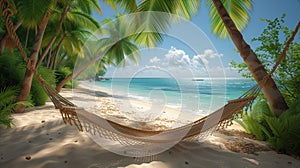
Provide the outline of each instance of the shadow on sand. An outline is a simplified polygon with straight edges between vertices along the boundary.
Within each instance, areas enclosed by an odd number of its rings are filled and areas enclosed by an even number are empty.
[[[127,157],[115,154],[104,149],[92,141],[85,133],[79,132],[73,127],[64,125],[62,121],[58,120],[37,124],[33,124],[28,126],[9,129],[7,130],[0,127],[0,133],[1,137],[0,142],[0,163],[1,167],[87,167],[98,167],[102,168],[115,167],[120,167],[144,165],[150,164],[155,167],[156,164],[165,165],[165,167],[172,167],[176,168],[189,167],[239,167],[239,165],[243,165],[245,167],[255,167],[255,165],[245,158],[250,157],[254,157],[254,155],[237,154],[235,153],[218,150],[216,147],[206,143],[201,143],[183,142],[176,145],[170,149],[158,155],[141,158]]]

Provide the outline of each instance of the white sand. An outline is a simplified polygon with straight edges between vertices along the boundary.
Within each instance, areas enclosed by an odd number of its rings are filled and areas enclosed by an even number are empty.
[[[127,157],[115,154],[104,149],[90,139],[85,133],[79,132],[74,127],[64,124],[60,117],[60,113],[55,109],[51,102],[47,102],[45,106],[28,109],[26,113],[22,114],[14,114],[14,120],[15,126],[10,129],[0,128],[0,167],[7,168],[12,168],[23,167],[27,168],[44,167],[76,167],[80,168],[85,167],[98,167],[102,168],[111,167],[144,168],[169,168],[173,167],[177,168],[193,167],[197,168],[204,167],[226,167],[230,168],[235,167],[267,167],[281,168],[284,167],[300,167],[300,161],[289,156],[271,151],[257,152],[254,154],[238,153],[232,152],[225,148],[226,143],[240,142],[247,144],[266,146],[264,143],[249,139],[236,136],[228,136],[217,132],[202,143],[184,142],[180,143],[168,150],[155,156],[140,158]],[[96,98],[103,106],[99,109],[102,113],[99,115],[127,124],[133,124],[132,120],[136,119],[133,115],[134,109],[143,108],[149,108],[146,103],[138,102],[132,102],[140,107],[131,107],[124,111],[116,108],[112,103],[112,97]],[[178,111],[170,109],[164,109],[165,113],[156,117],[156,121],[146,122],[142,122],[133,126],[140,127],[149,127],[149,129],[164,129],[168,127],[173,127],[175,123],[179,125],[197,118],[189,116],[184,116],[186,120],[179,122],[182,116],[178,117]],[[85,94],[83,89],[76,93],[76,97],[83,98],[82,102],[76,98],[76,104],[85,104],[90,100],[95,99],[93,96]],[[70,99],[71,93],[69,90],[64,90],[62,94]],[[121,99],[114,101],[122,105]],[[241,129],[235,125],[234,129]],[[158,127],[163,123],[165,126]]]

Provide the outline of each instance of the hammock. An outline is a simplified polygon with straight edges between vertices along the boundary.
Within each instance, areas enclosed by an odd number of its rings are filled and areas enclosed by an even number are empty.
[[[133,141],[136,143],[148,142],[153,143],[159,143],[174,142],[192,138],[213,129],[217,126],[217,128],[222,128],[232,124],[233,113],[234,114],[244,109],[249,107],[257,96],[260,90],[258,85],[252,88],[239,98],[234,100],[228,101],[228,103],[221,108],[210,114],[198,120],[180,127],[167,130],[158,131],[138,129],[123,125],[101,117],[93,113],[88,112],[83,108],[78,107],[74,104],[63,97],[59,94],[41,78],[38,79],[42,85],[57,109],[59,109],[65,124],[75,125],[79,131],[85,131],[93,134],[97,134],[102,137],[107,139],[121,141],[122,144],[127,143],[131,145]],[[124,142],[125,139],[131,142]]]

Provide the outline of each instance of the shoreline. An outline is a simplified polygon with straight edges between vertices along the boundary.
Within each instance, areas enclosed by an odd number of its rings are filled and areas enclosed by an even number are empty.
[[[272,167],[276,168],[287,167],[300,167],[300,160],[284,154],[278,154],[274,151],[268,149],[266,143],[254,140],[246,136],[246,134],[239,130],[240,127],[236,126],[225,129],[225,131],[217,131],[200,143],[190,142],[181,142],[173,147],[157,155],[143,158],[135,158],[118,155],[104,149],[93,141],[87,134],[78,131],[75,127],[64,124],[58,110],[54,109],[52,102],[47,102],[44,106],[28,108],[25,113],[19,114],[13,114],[15,125],[10,129],[6,129],[0,128],[1,139],[0,140],[0,165],[4,167],[90,167],[98,167],[103,168],[107,167],[148,168],[161,167],[159,168],[206,167]],[[91,101],[95,99],[101,101],[101,105],[104,109],[100,110],[100,114],[108,118],[115,118],[120,123],[124,123],[128,122],[124,116],[119,109],[115,109],[111,106],[109,97],[94,97],[93,95],[86,93],[83,88],[73,89],[62,89],[62,95],[78,105],[90,103],[93,104]],[[157,124],[168,124],[164,129],[171,127],[169,115],[166,115],[165,122],[163,117],[159,117]],[[145,127],[145,125],[135,123],[139,127]],[[76,99],[72,100],[74,91]],[[131,114],[126,113],[126,118]],[[232,149],[237,152],[231,152]],[[150,125],[155,126],[152,122]]]
[[[145,129],[145,127],[142,127],[141,124],[145,126],[148,124],[146,128],[154,130],[151,126],[159,128],[163,130],[165,129],[178,127],[195,121],[203,117],[204,116],[196,115],[182,111],[181,110],[166,106],[160,106],[160,105],[131,98],[123,97],[116,96],[116,97],[112,96],[112,93],[103,90],[99,87],[93,88],[89,88],[89,86],[80,83],[79,88],[85,89],[90,94],[96,94],[95,103],[92,107],[86,108],[92,111],[98,115],[105,117],[105,115],[111,115],[110,119],[116,122],[125,122],[123,121],[116,120],[122,116],[121,119],[125,118],[132,122],[136,122],[140,124],[140,126],[136,125],[133,125]],[[105,110],[118,111],[117,113],[112,113],[108,114]],[[105,108],[101,108],[102,103],[103,104],[109,105],[109,109]],[[95,107],[100,110],[95,112],[95,111]],[[103,99],[106,99],[105,103],[103,103]],[[160,130],[156,128],[155,130]]]
[[[160,90],[161,86],[157,87],[158,91],[161,91],[163,95],[160,95],[160,93],[151,93],[157,89],[149,90],[140,88],[136,90],[130,91],[125,89],[126,92],[118,92],[119,87],[118,83],[114,86],[109,83],[99,83],[99,81],[81,81],[81,85],[91,88],[94,90],[101,90],[99,95],[108,93],[110,95],[114,94],[114,97],[125,95],[127,99],[135,100],[141,102],[151,104],[159,104],[154,97],[158,97],[162,96],[162,101],[165,107],[167,107],[171,109],[175,109],[180,110],[193,115],[205,116],[217,110],[213,105],[221,106],[228,101],[226,101],[225,94],[223,99],[219,101],[213,102],[212,101],[220,98],[216,95],[211,95],[208,99],[206,93],[201,94],[197,95],[190,95],[191,92],[184,92],[178,91],[181,93],[179,94],[176,93],[175,95],[173,91],[169,92],[168,90]],[[110,87],[114,87],[114,90],[112,91]],[[143,78],[134,78],[137,79],[145,79]],[[122,79],[128,79],[126,78],[119,78]],[[163,79],[169,79],[168,77]],[[199,101],[193,101],[197,99]],[[148,79],[152,79],[152,78],[145,78]],[[191,79],[188,81],[192,81]],[[153,78],[154,79],[158,78]]]

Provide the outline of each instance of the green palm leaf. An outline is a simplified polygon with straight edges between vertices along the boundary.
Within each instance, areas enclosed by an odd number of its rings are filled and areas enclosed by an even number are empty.
[[[249,20],[249,12],[251,11],[252,7],[252,0],[222,0],[222,2],[227,11],[235,24],[240,31],[244,29],[246,27]],[[210,16],[212,23],[212,29],[213,33],[221,37],[222,38],[228,38],[228,34],[223,22],[218,13],[212,1],[207,1],[207,3],[206,3],[210,10]]]
[[[121,0],[113,0],[115,1],[107,0],[103,0],[104,2],[105,3],[112,7],[115,11],[119,5],[120,9],[125,11],[126,12],[131,13],[136,11],[137,9],[137,5],[136,0],[125,0],[127,1]]]
[[[131,27],[127,25],[131,25],[126,18],[128,17],[122,17],[122,15],[118,15],[115,20],[110,19],[110,18],[103,21],[104,25],[102,26],[101,33],[102,38],[99,39],[97,43],[99,47],[99,51],[105,51],[105,57],[104,59],[109,62],[106,64],[112,64],[118,66],[125,66],[126,64],[126,60],[127,58],[131,60],[136,63],[138,58],[141,57],[139,53],[138,48],[132,39],[132,35],[133,33]]]
[[[17,96],[17,89],[18,91],[17,87],[9,87],[0,91],[1,95],[0,93],[0,107],[4,107],[8,104],[14,103],[15,100]]]
[[[100,14],[102,14],[102,10],[100,6],[98,1],[96,0],[75,0],[77,1],[73,1],[71,4],[72,7],[75,8],[79,9],[83,12],[88,14],[92,14],[93,9],[94,10],[98,12]]]
[[[69,11],[67,15],[67,21],[70,21],[77,25],[81,27],[84,27],[93,31],[94,31],[100,28],[100,25],[97,20],[90,15],[82,12],[78,10],[71,10],[73,11]]]
[[[182,0],[163,1],[159,0],[153,0],[149,1],[145,0],[139,3],[138,8],[138,12],[143,12],[141,18],[136,20],[141,21],[136,25],[139,27],[136,31],[140,33],[136,37],[137,44],[144,46],[150,47],[154,47],[158,43],[162,42],[162,37],[161,33],[166,33],[171,23],[179,20],[178,18],[167,14],[173,14],[177,16],[180,16],[186,19],[191,19],[192,15],[196,13],[198,9],[199,5],[199,1],[197,0],[182,1]]]
[[[20,20],[22,20],[24,25],[29,28],[33,28],[38,24],[39,24],[45,14],[46,11],[49,10],[50,6],[52,5],[53,1],[45,0],[19,0],[21,1],[17,1],[16,5],[17,9],[17,15]]]
[[[197,0],[182,1],[182,0],[162,1],[160,0],[144,0],[139,4],[138,11],[155,11],[164,12],[172,14],[178,15],[185,18],[186,19],[191,19],[191,16],[197,12],[199,5],[199,1]]]
[[[279,137],[283,135],[283,134],[286,130],[286,126],[281,120],[276,117],[272,117],[266,116],[264,117],[268,125],[272,131],[273,134],[277,137]]]

